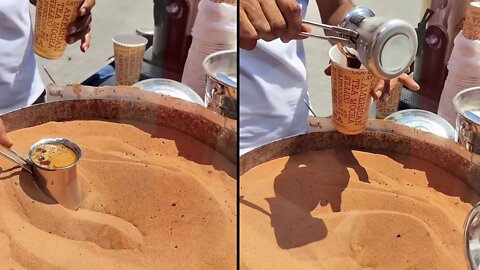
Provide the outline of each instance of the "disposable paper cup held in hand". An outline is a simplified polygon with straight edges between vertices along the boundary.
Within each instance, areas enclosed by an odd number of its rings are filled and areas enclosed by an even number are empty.
[[[375,77],[366,70],[363,66],[359,69],[354,69],[347,67],[347,59],[339,50],[336,45],[329,50],[329,54],[331,62],[331,75],[333,115],[333,124],[337,131],[346,134],[352,135],[360,133],[365,130],[372,101],[371,91],[378,81]]]
[[[120,35],[113,38],[114,47],[115,65],[117,84],[129,86],[134,84],[139,81],[145,48],[148,41],[147,39],[141,36],[137,35]]]
[[[36,13],[34,39],[34,52],[41,57],[49,59],[58,59],[62,57],[66,47],[67,29],[79,16],[79,10],[84,0],[58,0],[54,1],[48,0],[37,0],[36,5]]]
[[[390,97],[387,101],[384,102],[380,101],[377,102],[376,111],[376,117],[379,119],[384,119],[393,113],[398,111],[399,103],[400,103],[400,99],[403,87],[403,84],[399,83],[398,82],[397,87],[391,90]]]

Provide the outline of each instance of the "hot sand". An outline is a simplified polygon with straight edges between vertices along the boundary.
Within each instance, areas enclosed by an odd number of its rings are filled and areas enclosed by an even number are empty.
[[[337,149],[330,149],[281,158],[259,165],[241,176],[240,189],[240,223],[241,269],[316,269],[468,269],[463,251],[463,225],[469,210],[480,198],[462,182],[441,169],[425,161],[401,155],[371,153]]]
[[[190,137],[170,129],[132,122],[125,124],[101,121],[74,121],[62,123],[50,123],[9,133],[18,151],[26,153],[31,145],[42,138],[61,137],[69,139],[79,145],[84,155],[77,168],[85,201],[79,211],[68,210],[57,204],[38,190],[29,174],[20,170],[5,159],[0,159],[0,269],[30,269],[34,270],[59,269],[236,269],[236,197],[235,165],[209,147]]]

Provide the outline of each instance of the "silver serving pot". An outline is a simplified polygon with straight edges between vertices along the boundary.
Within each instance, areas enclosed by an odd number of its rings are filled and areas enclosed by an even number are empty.
[[[418,45],[417,36],[413,27],[405,21],[400,19],[393,19],[375,16],[373,12],[367,8],[361,7],[357,7],[348,12],[339,26],[359,33],[357,37],[353,39],[355,46],[351,46],[356,50],[356,55],[363,65],[373,74],[377,77],[383,79],[391,79],[399,76],[407,70],[414,60]],[[347,48],[350,45],[346,44]]]
[[[205,102],[207,107],[220,114],[231,119],[237,119],[238,117],[237,81],[236,83],[237,73],[237,53],[234,49],[227,51],[222,51],[214,53],[206,57],[203,63],[203,67],[207,75]]]
[[[480,154],[480,87],[476,87],[472,88],[466,89],[457,94],[453,99],[453,103],[457,114],[456,123],[456,127],[458,135],[458,142],[466,149],[476,154]]]

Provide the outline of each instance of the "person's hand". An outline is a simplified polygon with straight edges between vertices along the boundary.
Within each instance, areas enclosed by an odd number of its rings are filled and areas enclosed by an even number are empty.
[[[71,24],[67,29],[68,33],[67,39],[67,43],[70,44],[76,43],[79,40],[81,40],[80,48],[82,52],[86,52],[90,46],[91,38],[90,33],[92,20],[92,16],[91,11],[95,4],[95,0],[85,0],[81,6],[79,10],[79,16],[76,21]]]
[[[306,25],[302,25],[301,7],[296,0],[242,0],[240,3],[240,48],[247,50],[251,50],[255,48],[258,40],[261,39],[266,41],[270,41],[279,38],[285,43],[295,39],[303,39],[306,37],[299,36],[300,32],[310,32],[310,27]]]
[[[0,145],[2,145],[8,148],[10,148],[13,144],[13,142],[7,135],[5,126],[2,120],[0,118]]]
[[[388,81],[380,80],[379,81],[372,91],[371,94],[374,100],[378,100],[384,102],[388,100],[392,91],[397,88],[398,84],[401,83],[409,89],[415,91],[419,90],[420,87],[408,74],[404,73],[398,77]],[[324,72],[327,76],[331,76],[331,66],[329,65]]]
[[[91,11],[95,4],[95,0],[85,0],[78,11],[79,15],[75,22],[68,26],[67,31],[68,33],[66,42],[69,44],[73,44],[80,40],[81,40],[80,49],[82,52],[86,52],[90,46],[91,38],[90,33],[92,20],[92,16]],[[37,0],[29,0],[31,4],[36,5]]]
[[[420,89],[420,87],[408,74],[404,73],[398,77],[393,79],[389,81],[380,80],[377,84],[372,91],[372,95],[374,100],[378,100],[383,102],[387,101],[390,97],[391,92],[396,89],[399,83],[400,83],[407,87],[408,89],[416,91]]]

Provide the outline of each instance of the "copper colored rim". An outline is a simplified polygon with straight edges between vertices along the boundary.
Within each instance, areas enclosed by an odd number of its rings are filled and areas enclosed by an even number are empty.
[[[411,156],[425,160],[445,170],[466,183],[476,191],[480,193],[480,165],[472,162],[450,149],[431,144],[427,140],[423,140],[387,132],[375,131],[366,131],[356,136],[345,135],[335,131],[328,131],[326,132],[315,132],[284,139],[262,146],[245,154],[240,157],[240,175],[242,175],[251,169],[263,163],[286,156],[295,155],[303,152],[327,149],[338,148],[367,151],[370,152],[387,152],[401,154]]]
[[[222,118],[217,121],[210,119],[217,119],[213,115],[209,120],[200,113],[194,113],[177,109],[171,106],[162,105],[151,103],[109,99],[86,99],[84,100],[75,100],[51,102],[32,106],[11,112],[1,116],[6,126],[8,132],[38,125],[53,121],[63,121],[97,119],[114,120],[131,120],[154,124],[170,128],[191,136],[213,148],[230,160],[231,162],[236,163],[238,159],[237,142],[237,136],[235,131],[221,125]],[[206,108],[202,113],[209,113]]]

